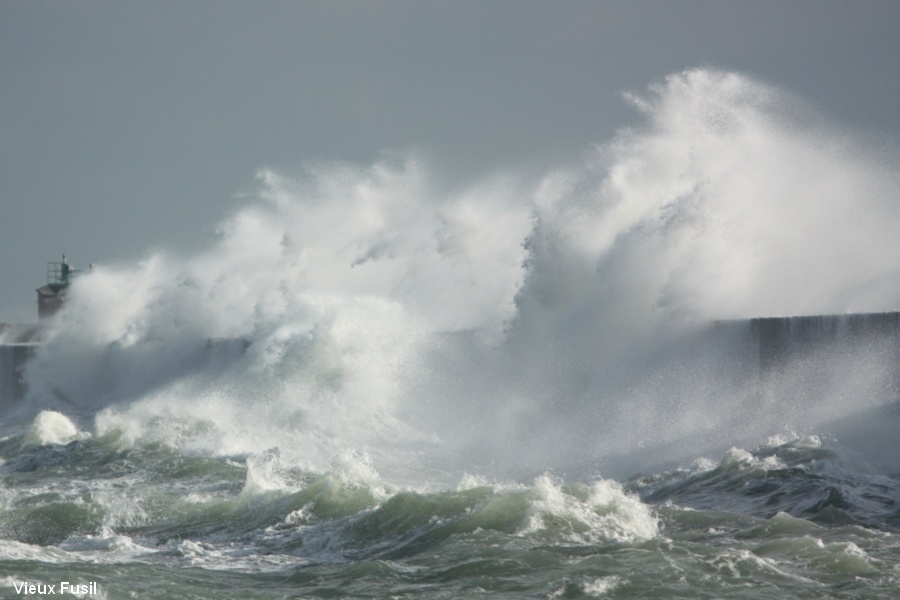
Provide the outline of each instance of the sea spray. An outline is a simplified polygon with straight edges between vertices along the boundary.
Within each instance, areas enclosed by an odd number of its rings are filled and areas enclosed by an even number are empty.
[[[365,452],[381,473],[416,478],[416,471],[451,480],[464,469],[533,476],[551,467],[583,472],[635,467],[635,460],[672,459],[804,423],[808,426],[853,410],[837,397],[794,401],[782,411],[786,386],[776,386],[769,400],[752,388],[738,340],[722,352],[706,328],[710,322],[731,317],[894,309],[900,297],[895,163],[815,118],[799,101],[745,75],[693,69],[629,97],[646,119],[585,155],[581,162],[536,175],[504,174],[450,190],[442,188],[417,157],[391,156],[367,168],[338,164],[310,165],[299,176],[261,170],[257,197],[221,224],[219,242],[191,257],[152,254],[136,266],[104,265],[76,281],[39,354],[28,366],[29,408],[50,407],[137,440],[159,440],[190,451],[220,455],[255,454],[277,446],[286,460],[321,473],[345,449]],[[211,350],[224,340],[243,350],[221,356]]]
[[[541,182],[534,197],[535,229],[527,239],[529,272],[517,298],[518,309],[501,352],[475,350],[467,339],[452,354],[452,376],[484,381],[481,394],[464,384],[467,393],[482,399],[470,402],[490,415],[475,437],[482,457],[526,465],[569,464],[594,456],[633,469],[653,458],[689,455],[742,436],[752,439],[786,426],[814,426],[862,408],[847,402],[848,390],[896,369],[894,357],[864,348],[855,359],[865,369],[842,381],[819,377],[823,394],[796,394],[796,384],[816,378],[802,365],[787,365],[780,381],[761,387],[755,362],[746,360],[747,337],[723,342],[708,326],[716,320],[756,316],[890,310],[898,308],[898,239],[891,231],[898,225],[896,161],[859,151],[859,141],[807,116],[809,110],[777,90],[738,75],[699,70],[673,76],[635,101],[648,118],[646,125],[626,130],[578,164],[553,172]],[[881,404],[892,399],[873,394],[854,402]]]

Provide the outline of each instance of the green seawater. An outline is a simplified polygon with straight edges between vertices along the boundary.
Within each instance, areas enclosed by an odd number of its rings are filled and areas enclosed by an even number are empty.
[[[277,451],[254,457],[214,457],[193,455],[158,444],[130,445],[114,434],[59,444],[33,444],[21,435],[0,441],[0,598],[26,597],[15,590],[23,582],[56,586],[56,594],[27,594],[28,598],[77,597],[57,593],[61,582],[98,585],[96,597],[107,599],[457,598],[848,598],[897,598],[900,587],[900,525],[897,477],[848,469],[841,454],[816,445],[790,444],[750,452],[733,451],[716,463],[692,469],[638,476],[619,482],[599,478],[577,482],[545,474],[524,482],[498,482],[467,475],[455,486],[401,486],[382,481],[372,469],[338,467],[327,473],[307,473],[280,462]]]

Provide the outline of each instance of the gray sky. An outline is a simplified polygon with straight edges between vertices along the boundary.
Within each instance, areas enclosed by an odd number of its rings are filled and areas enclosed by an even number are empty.
[[[239,201],[235,195],[251,187],[257,168],[268,165],[290,171],[306,160],[336,159],[369,164],[383,150],[417,148],[429,153],[448,178],[470,179],[491,170],[513,166],[551,166],[570,159],[639,117],[621,98],[622,91],[643,89],[670,73],[705,65],[746,73],[804,97],[835,122],[896,145],[900,139],[900,1],[762,1],[561,2],[505,1],[390,2],[100,1],[0,0],[0,321],[35,321],[35,288],[43,284],[45,263],[66,252],[77,265],[137,258],[153,247],[187,251],[209,241],[214,227]]]

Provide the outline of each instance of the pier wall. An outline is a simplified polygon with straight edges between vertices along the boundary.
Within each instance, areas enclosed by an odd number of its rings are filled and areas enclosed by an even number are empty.
[[[24,398],[27,391],[23,376],[24,367],[28,361],[36,355],[41,346],[39,327],[0,324],[0,414]],[[250,342],[244,338],[200,340],[178,349],[178,361],[167,373],[173,379],[194,372],[216,373],[228,368],[245,355]],[[98,387],[93,391],[100,392],[115,391],[112,375],[122,371],[119,363],[123,349],[116,344],[110,344],[105,350],[93,357],[94,361],[82,366],[90,367],[82,373],[89,379],[93,378]],[[63,395],[67,393],[66,381],[54,384],[54,389]],[[147,387],[166,382],[165,378],[157,380],[151,378],[143,383]],[[141,389],[140,383],[134,383],[129,389]],[[136,374],[126,369],[125,376]]]
[[[812,396],[830,394],[844,385],[848,394],[857,393],[900,401],[900,312],[881,313],[760,318],[719,322],[714,325],[714,336],[703,343],[718,353],[718,346],[733,356],[730,368],[734,375],[761,389],[779,387],[777,395],[791,394]],[[22,378],[23,367],[40,346],[40,329],[34,325],[0,325],[0,410],[8,408],[23,398],[26,391]],[[225,368],[246,353],[249,342],[243,339],[208,339],[193,368]]]
[[[22,377],[22,370],[25,364],[34,354],[38,346],[34,344],[5,344],[0,346],[0,411],[7,409],[23,397],[26,390]]]
[[[761,393],[788,398],[840,397],[847,401],[900,401],[900,312],[806,316],[750,319],[746,322],[747,340],[753,358],[757,381]]]
[[[757,350],[760,366],[763,371],[777,370],[792,361],[806,359],[816,354],[827,353],[838,359],[864,347],[879,350],[900,356],[900,312],[764,318],[749,319],[751,340]]]
[[[22,378],[22,370],[25,364],[34,354],[38,348],[41,329],[39,325],[33,324],[16,324],[0,323],[0,410],[7,408],[24,396],[25,388]]]

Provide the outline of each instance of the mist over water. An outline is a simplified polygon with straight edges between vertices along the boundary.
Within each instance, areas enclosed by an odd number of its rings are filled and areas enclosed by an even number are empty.
[[[751,390],[740,335],[711,337],[708,325],[717,320],[764,316],[886,311],[900,309],[900,180],[897,159],[828,124],[794,97],[742,75],[695,69],[672,76],[644,93],[629,96],[640,116],[637,124],[587,152],[581,162],[542,173],[503,173],[448,189],[417,156],[389,156],[368,167],[332,163],[306,166],[299,174],[260,170],[256,197],[220,224],[218,242],[194,256],[153,253],[136,265],[103,265],[76,281],[38,356],[27,367],[29,394],[23,410],[55,409],[100,435],[114,430],[135,441],[159,441],[194,453],[219,455],[261,455],[276,447],[279,461],[318,473],[349,462],[401,480],[457,479],[465,471],[516,477],[554,470],[627,470],[748,440],[760,442],[775,433],[808,429],[883,403],[879,397],[788,399]],[[866,362],[870,370],[897,368],[880,360]]]

